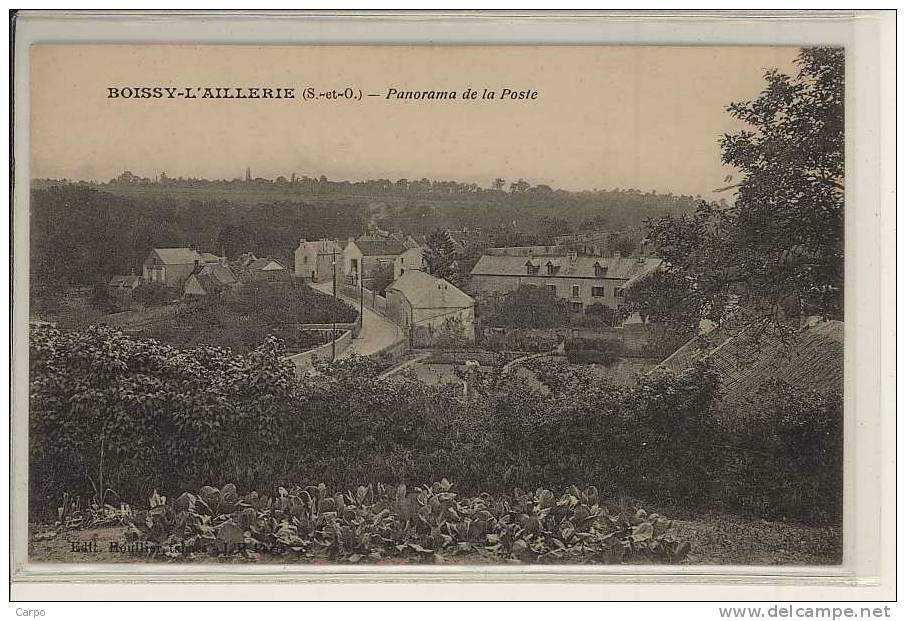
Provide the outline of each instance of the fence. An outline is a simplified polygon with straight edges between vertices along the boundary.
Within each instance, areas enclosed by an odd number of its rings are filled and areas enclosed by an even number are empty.
[[[389,310],[386,298],[367,288],[362,288],[351,285],[345,284],[338,284],[338,292],[342,295],[351,300],[357,301],[362,300],[365,306],[384,317],[388,317]]]
[[[340,355],[351,345],[353,337],[353,330],[344,330],[340,337],[334,340],[306,351],[286,357],[296,366],[296,370],[298,374],[302,373],[313,368],[316,362],[330,362]]]

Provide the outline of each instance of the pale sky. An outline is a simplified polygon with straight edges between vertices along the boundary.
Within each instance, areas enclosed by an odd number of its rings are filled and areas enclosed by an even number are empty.
[[[150,178],[164,171],[172,177],[242,178],[248,166],[254,176],[324,175],[333,180],[423,178],[475,182],[487,187],[495,176],[574,190],[617,187],[708,196],[732,172],[720,164],[719,136],[740,127],[724,110],[730,102],[755,98],[764,86],[763,70],[773,67],[792,73],[796,48],[764,47],[393,47],[110,46],[45,45],[32,47],[31,176],[105,181],[127,169]],[[298,98],[291,100],[107,99],[107,87],[293,87]],[[538,99],[525,101],[388,101],[382,97],[390,87],[402,90],[538,90]],[[308,85],[320,90],[352,88],[383,95],[356,101],[302,101],[301,92]]]

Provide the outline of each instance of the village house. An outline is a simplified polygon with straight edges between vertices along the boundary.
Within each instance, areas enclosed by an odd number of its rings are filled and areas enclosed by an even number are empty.
[[[188,247],[184,248],[153,248],[143,263],[143,270],[142,279],[149,283],[155,282],[172,287],[182,286],[198,266],[209,264],[226,264],[226,259],[210,253],[199,253],[193,248]]]
[[[278,260],[269,257],[267,258],[257,258],[248,263],[245,268],[249,276],[251,281],[264,281],[273,282],[289,280],[290,274],[286,267]]]
[[[588,305],[599,304],[614,309],[623,305],[626,291],[636,283],[661,267],[663,260],[658,258],[638,257],[622,257],[617,254],[613,257],[585,256],[572,251],[565,251],[561,246],[528,246],[530,247],[491,248],[481,257],[471,272],[472,277],[471,286],[476,294],[501,295],[527,285],[545,288],[557,297],[568,301],[573,312],[582,312]]]
[[[396,259],[407,250],[406,244],[402,241],[390,238],[386,239],[379,239],[364,236],[357,239],[352,239],[348,242],[343,251],[343,272],[347,283],[358,287],[361,280],[367,288],[370,283],[382,269],[393,269]]]
[[[201,266],[194,271],[186,281],[184,288],[184,296],[202,296],[218,294],[225,290],[238,286],[239,280],[230,267],[219,263],[214,263]]]
[[[335,240],[324,239],[313,241],[307,241],[303,238],[295,252],[294,274],[296,278],[308,280],[318,283],[332,280],[334,273],[334,262],[335,260],[338,276],[342,276],[343,250]]]
[[[406,244],[408,246],[394,261],[393,267],[394,269],[394,281],[406,272],[412,270],[424,270],[424,263],[423,252],[421,248],[413,243],[412,245]]]
[[[395,322],[409,332],[413,346],[426,346],[431,344],[444,333],[455,334],[470,342],[475,340],[475,300],[447,281],[433,276],[419,270],[409,270],[387,287],[386,294],[388,312]]]
[[[111,295],[120,300],[131,300],[133,293],[141,284],[141,277],[135,274],[134,272],[129,275],[121,275],[113,276],[108,282],[108,287]]]

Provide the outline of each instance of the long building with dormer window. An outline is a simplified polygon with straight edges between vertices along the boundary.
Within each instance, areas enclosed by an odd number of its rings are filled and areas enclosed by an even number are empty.
[[[557,297],[568,301],[573,312],[582,312],[586,306],[598,303],[611,308],[617,308],[622,305],[626,290],[641,279],[660,268],[664,261],[660,258],[640,257],[613,257],[583,256],[559,246],[526,246],[528,247],[491,248],[479,260],[471,272],[471,288],[475,294],[504,294],[525,285],[547,288]]]

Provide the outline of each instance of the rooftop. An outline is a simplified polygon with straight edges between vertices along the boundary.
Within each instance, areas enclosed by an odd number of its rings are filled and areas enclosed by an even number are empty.
[[[453,308],[467,308],[474,305],[474,299],[444,279],[437,278],[420,270],[409,270],[404,273],[388,287],[388,291],[394,290],[405,296],[413,308],[428,309]]]
[[[541,268],[535,276],[544,277],[604,278],[636,281],[641,277],[659,268],[664,261],[659,258],[606,257],[558,255],[543,255],[539,254],[515,256],[511,255],[485,255],[481,257],[471,272],[472,275],[505,276],[527,276],[527,263]],[[549,275],[546,268],[549,263],[555,268],[555,273]],[[603,275],[599,268],[605,268]]]

